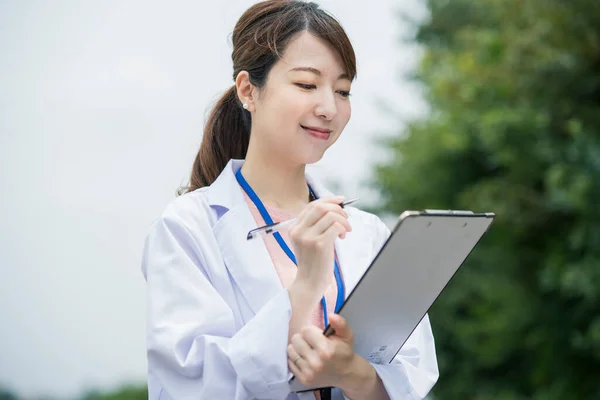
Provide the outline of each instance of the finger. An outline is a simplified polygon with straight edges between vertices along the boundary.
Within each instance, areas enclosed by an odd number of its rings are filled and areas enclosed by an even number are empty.
[[[336,221],[324,232],[320,235],[319,239],[320,239],[328,243],[333,241],[336,237],[344,238],[347,232],[345,226]]]
[[[297,354],[306,360],[310,357],[313,350],[306,340],[303,338],[302,334],[296,334],[291,338],[290,344],[293,348]]]
[[[287,347],[288,360],[288,364],[292,364],[297,369],[301,370],[303,366],[307,366],[308,364],[297,352],[292,344],[289,344]]]
[[[351,227],[349,223],[347,218],[335,212],[328,212],[319,220],[314,224],[311,230],[315,235],[320,235],[324,233],[333,223],[337,222],[343,225],[346,231],[351,231]]]
[[[335,331],[335,335],[339,337],[344,339],[351,340],[353,336],[353,332],[347,322],[345,318],[344,318],[338,314],[330,314],[329,317],[329,322],[331,326]]]
[[[288,359],[292,361],[293,361],[297,360],[300,356],[292,344],[288,344],[287,349]]]
[[[292,337],[292,343],[294,349],[302,358],[297,361],[297,365],[305,372],[309,370],[315,371],[319,371],[323,368],[323,363],[321,360],[319,355],[305,339],[302,334],[297,334]],[[304,365],[303,362],[305,362],[309,365]]]
[[[324,336],[322,330],[315,327],[315,329],[305,330],[302,331],[302,335],[308,343],[317,353],[322,361],[326,361],[330,360],[333,355],[333,349],[330,342],[328,338]]]
[[[305,208],[301,214],[303,214],[301,221],[307,226],[311,226],[315,224],[326,212],[330,211],[334,211],[342,214],[340,215],[346,215],[345,211],[338,205],[343,201],[343,197],[333,197],[331,198],[326,198],[317,200],[311,203]]]
[[[329,213],[336,213],[343,217],[347,218],[347,214],[339,205],[331,203],[323,202],[318,203],[309,205],[306,209],[306,214],[302,221],[306,227],[311,227],[319,221],[325,216]]]
[[[297,380],[306,385],[310,385],[316,374],[315,374],[314,370],[313,372],[305,361],[301,359],[298,362],[298,364],[294,364],[294,363],[288,360],[288,367],[291,373],[295,376]]]
[[[334,195],[332,196],[328,196],[317,199],[317,201],[323,200],[322,201],[334,204],[340,204],[344,201],[345,197],[346,196],[338,195]]]
[[[301,370],[295,363],[290,360],[288,360],[288,367],[291,373],[298,378],[301,376]]]

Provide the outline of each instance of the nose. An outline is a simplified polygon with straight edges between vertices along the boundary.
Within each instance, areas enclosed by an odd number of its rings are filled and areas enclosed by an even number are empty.
[[[337,112],[337,108],[335,96],[331,91],[327,90],[323,90],[322,94],[319,98],[318,103],[315,109],[316,115],[327,120],[332,120],[335,116]]]

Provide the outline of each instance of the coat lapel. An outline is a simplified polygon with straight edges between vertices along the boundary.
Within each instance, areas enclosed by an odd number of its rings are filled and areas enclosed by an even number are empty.
[[[262,239],[258,238],[250,241],[246,240],[247,233],[258,226],[245,203],[226,213],[214,227],[214,233],[226,266],[236,284],[255,314],[282,289],[282,285]]]
[[[249,231],[257,227],[256,223],[248,207],[240,186],[235,178],[235,173],[243,164],[243,160],[231,160],[217,179],[211,186],[207,195],[209,203],[221,216],[213,227],[213,231],[226,267],[235,283],[254,313],[258,311],[283,288],[263,240],[257,239],[249,241],[245,239]]]
[[[247,232],[257,227],[256,223],[248,207],[241,188],[234,175],[243,164],[243,160],[231,160],[217,179],[211,186],[207,194],[209,205],[214,208],[220,217],[213,227],[213,231],[226,267],[254,313],[258,312],[267,302],[282,290],[282,284],[262,239],[246,240]],[[365,223],[356,210],[349,211],[350,223],[353,229],[344,240],[336,239],[335,247],[345,285],[346,299],[361,277],[370,261],[368,252],[372,239],[365,233],[371,231],[361,224]],[[307,181],[318,197],[331,196],[329,191],[317,181],[307,175]]]

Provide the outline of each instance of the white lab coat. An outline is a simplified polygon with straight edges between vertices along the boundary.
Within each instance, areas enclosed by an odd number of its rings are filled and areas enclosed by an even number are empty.
[[[246,241],[247,232],[257,226],[234,175],[244,160],[231,160],[213,184],[174,199],[159,219],[155,221],[146,240],[141,269],[147,282],[147,347],[149,400],[205,399],[209,400],[284,399],[315,399],[312,393],[290,394],[286,350],[291,309],[288,293],[283,287],[262,240]],[[424,398],[439,377],[433,338],[427,315],[390,365],[374,365],[392,400]],[[375,215],[348,206],[349,222],[353,229],[344,240],[337,239],[335,246],[348,296],[390,232]],[[333,195],[307,174],[307,180],[318,197]],[[340,389],[333,389],[333,399],[345,399]]]

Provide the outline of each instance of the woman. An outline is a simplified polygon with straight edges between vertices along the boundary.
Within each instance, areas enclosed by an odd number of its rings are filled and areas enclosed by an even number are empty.
[[[174,200],[152,227],[145,245],[143,268],[148,288],[148,379],[150,399],[277,399],[294,398],[405,399],[424,398],[437,379],[438,372],[429,320],[425,317],[391,365],[373,365],[353,352],[352,330],[340,316],[335,314],[390,233],[377,217],[352,207],[340,208],[343,198],[334,196],[304,172],[306,164],[317,162],[341,134],[351,115],[349,91],[356,72],[354,51],[340,24],[314,4],[299,1],[273,0],[255,4],[242,15],[233,32],[233,64],[235,85],[218,101],[207,122],[187,193]],[[245,236],[254,227],[298,216],[296,224],[289,230],[248,241]],[[291,394],[288,380],[292,374],[304,384],[335,389]],[[326,338],[321,330],[329,322],[337,333]]]

